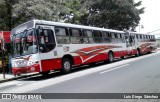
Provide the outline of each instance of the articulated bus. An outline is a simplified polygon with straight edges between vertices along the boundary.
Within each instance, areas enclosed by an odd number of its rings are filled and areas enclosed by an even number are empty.
[[[71,72],[73,66],[77,66],[82,65],[89,64],[101,61],[106,61],[113,62],[115,58],[123,58],[129,55],[134,55],[138,56],[142,54],[148,53],[156,48],[155,43],[155,39],[153,35],[138,34],[138,33],[126,31],[121,31],[101,28],[85,26],[63,23],[49,21],[39,20],[33,20],[22,24],[15,28],[11,32],[12,54],[12,71],[14,75],[19,75],[23,73],[39,72],[43,74],[48,74],[52,70],[59,70],[64,73],[68,73]]]

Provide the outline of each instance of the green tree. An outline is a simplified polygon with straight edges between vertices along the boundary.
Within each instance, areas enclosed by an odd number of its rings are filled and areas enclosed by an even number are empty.
[[[134,0],[100,0],[93,0],[96,1],[90,4],[89,10],[90,12],[83,17],[82,17],[84,21],[82,22],[88,22],[85,24],[95,26],[108,28],[113,29],[123,30],[124,29],[130,29],[134,30],[135,28],[138,24],[140,20],[140,14],[144,13],[144,9],[143,7],[139,9],[136,7],[139,7],[141,5],[141,1],[140,1],[136,3],[135,4]]]
[[[50,20],[55,21],[55,14],[56,16],[55,12],[56,7],[53,1],[55,1],[55,0],[52,1],[48,0],[26,0],[28,1],[24,0],[20,0],[22,1],[19,1],[19,3],[17,3],[14,5],[13,6],[14,10],[13,8],[13,13],[12,18],[13,16],[15,23],[14,21],[14,26],[16,26],[18,24],[25,22],[34,18],[39,19],[46,20]]]
[[[61,4],[60,6],[59,4],[60,19],[61,21],[77,24],[81,24],[81,17],[84,16],[84,15],[87,11],[88,8],[84,6],[84,5],[87,0],[60,0]]]
[[[78,24],[88,25],[107,28],[123,30],[124,29],[134,29],[138,24],[140,20],[140,14],[144,13],[144,8],[142,8],[138,9],[141,4],[141,1],[135,3],[134,0],[0,0],[0,30],[11,30],[12,28],[33,18],[47,20],[67,22]]]
[[[58,18],[57,15],[58,12],[55,11],[57,11],[56,8],[58,8],[57,2],[59,1],[57,0],[1,0],[0,3],[0,30],[10,30],[14,27],[18,25],[34,18],[39,19],[47,20],[58,21],[57,18]]]
[[[0,30],[11,30],[12,26],[12,6],[17,2],[19,1],[17,0],[1,0],[0,3]]]

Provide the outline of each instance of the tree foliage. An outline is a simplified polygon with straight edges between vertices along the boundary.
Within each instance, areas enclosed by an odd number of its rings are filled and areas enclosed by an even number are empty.
[[[55,5],[57,1],[58,0],[51,0],[53,1],[47,0],[1,0],[0,4],[0,8],[2,8],[0,12],[0,29],[3,30],[10,30],[14,27],[18,25],[34,18],[38,19],[49,20],[56,21],[56,15],[55,10],[56,12],[56,6],[58,5]]]
[[[140,20],[140,14],[144,13],[144,8],[138,8],[140,7],[142,2],[140,1],[136,3],[132,0],[0,0],[0,30],[10,30],[14,27],[33,18],[39,19],[56,21],[73,23],[76,24],[80,24],[107,28],[123,30],[124,29],[134,29],[138,24]]]
[[[49,0],[20,0],[22,1],[18,1],[20,2],[14,5],[13,6],[14,10],[13,8],[13,15],[12,15],[14,19],[14,21],[18,22],[18,24],[25,22],[32,19],[33,18],[46,20],[50,20],[55,21],[55,14],[56,16],[55,11],[56,7],[54,3]]]
[[[140,20],[140,14],[144,13],[144,8],[142,8],[138,9],[137,6],[138,8],[141,4],[141,1],[140,1],[136,3],[132,0],[99,0],[94,0],[95,2],[89,6],[91,7],[89,8],[90,12],[86,17],[84,22],[87,22],[88,24],[89,25],[103,27],[113,29],[117,29],[121,30],[126,29],[130,29],[134,30],[135,28],[138,24]]]

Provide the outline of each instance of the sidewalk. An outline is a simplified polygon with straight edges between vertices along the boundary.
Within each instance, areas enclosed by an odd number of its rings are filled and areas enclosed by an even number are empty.
[[[40,74],[38,73],[31,73],[19,76],[16,76],[16,77],[12,74],[6,74],[5,72],[5,78],[4,80],[3,73],[0,73],[0,83],[6,82],[19,79],[22,78],[30,77],[36,75]]]
[[[18,77],[17,78],[12,74],[5,74],[5,80],[3,74],[4,73],[0,73],[0,83],[9,81],[17,79]]]

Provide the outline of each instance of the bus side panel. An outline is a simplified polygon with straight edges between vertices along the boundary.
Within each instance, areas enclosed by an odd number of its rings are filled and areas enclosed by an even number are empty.
[[[106,60],[108,58],[108,54],[100,54],[96,55],[95,56],[93,55],[82,56],[78,56],[74,57],[74,64],[77,65],[84,64],[88,64],[94,62],[103,61],[101,60]]]
[[[133,49],[133,54],[137,54],[137,49]]]
[[[150,47],[145,48],[143,51],[142,49],[143,53],[142,51],[143,54],[147,53],[151,51]]]
[[[42,60],[41,62],[42,70],[43,72],[47,71],[60,69],[62,67],[61,64],[62,66],[61,61],[63,59],[58,58],[56,59]]]
[[[122,56],[126,56],[127,54],[127,50],[125,50],[121,52]]]
[[[82,60],[81,60],[80,56],[75,56],[74,59],[74,65],[78,65],[82,64]]]
[[[100,53],[99,55],[99,60],[100,58],[99,62],[100,61],[108,60],[108,52],[104,53]]]
[[[119,58],[123,56],[126,56],[127,52],[125,51],[115,51],[114,53],[114,57],[117,58]]]
[[[114,53],[114,58],[119,58],[121,54],[120,51],[116,51],[112,53]]]

